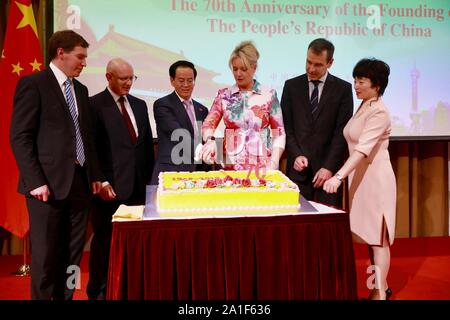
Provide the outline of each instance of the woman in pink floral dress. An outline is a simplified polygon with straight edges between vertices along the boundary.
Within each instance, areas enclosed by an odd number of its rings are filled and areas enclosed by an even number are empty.
[[[245,170],[255,167],[270,169],[278,169],[279,161],[285,146],[285,135],[281,110],[276,91],[262,85],[253,78],[256,71],[259,54],[252,42],[247,41],[239,44],[232,53],[229,62],[236,83],[232,87],[220,89],[214,101],[209,113],[202,126],[202,133],[204,144],[202,155],[203,160],[208,163],[218,162],[216,144],[214,140],[214,133],[222,118],[225,124],[224,143],[224,159],[222,164],[226,169]]]

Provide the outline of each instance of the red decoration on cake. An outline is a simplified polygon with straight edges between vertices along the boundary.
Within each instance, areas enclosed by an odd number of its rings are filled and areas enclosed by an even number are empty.
[[[215,188],[217,185],[215,181],[215,179],[208,179],[205,186],[207,188]]]
[[[250,187],[251,185],[251,180],[247,178],[248,179],[243,179],[242,182],[242,186],[245,187]]]
[[[233,180],[233,184],[236,185],[241,185],[242,183],[242,179],[240,178],[234,178]]]

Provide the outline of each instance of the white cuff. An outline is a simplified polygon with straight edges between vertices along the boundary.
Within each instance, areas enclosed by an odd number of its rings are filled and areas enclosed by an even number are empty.
[[[278,136],[273,138],[272,145],[272,147],[273,149],[278,148],[283,149],[285,148],[286,140],[286,134],[282,133],[284,134],[282,134]]]

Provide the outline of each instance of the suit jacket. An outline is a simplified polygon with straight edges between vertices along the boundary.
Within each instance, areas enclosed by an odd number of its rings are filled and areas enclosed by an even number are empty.
[[[117,195],[117,200],[126,200],[131,197],[135,186],[137,187],[140,194],[145,194],[145,186],[149,184],[154,164],[154,157],[153,140],[146,102],[131,95],[127,95],[127,99],[130,105],[136,120],[138,135],[137,142],[133,145],[131,140],[130,135],[121,113],[117,105],[109,91],[107,89],[90,98],[95,126],[95,139],[102,176],[102,181],[108,181],[114,189]]]
[[[14,99],[14,104],[10,132],[10,142],[20,171],[19,184],[19,192],[26,195],[32,190],[40,186],[47,184],[54,199],[59,200],[66,198],[71,188],[74,174],[76,157],[76,139],[75,128],[64,96],[55,76],[49,67],[42,71],[22,78],[18,82]],[[73,83],[76,96],[79,115],[80,130],[84,146],[86,161],[85,165],[90,182],[99,180],[98,166],[91,131],[92,125],[89,110],[88,89],[74,78]]]
[[[351,84],[330,74],[327,76],[319,102],[318,109],[313,116],[310,105],[309,90],[307,75],[303,75],[290,79],[285,82],[281,100],[281,104],[286,134],[287,166],[286,173],[293,181],[304,181],[307,176],[307,169],[300,172],[293,169],[295,159],[301,155],[307,157],[314,174],[322,167],[334,172],[338,170],[348,153],[346,142],[343,136],[343,129],[353,113],[353,100]]]
[[[154,110],[154,115],[157,127],[158,143],[158,147],[157,158],[154,171],[152,177],[152,184],[157,184],[159,173],[165,171],[186,171],[205,170],[206,166],[194,164],[194,130],[186,110],[175,91],[155,101],[153,106]],[[191,136],[191,140],[190,159],[189,163],[175,164],[172,160],[171,156],[172,150],[181,141],[171,141],[171,136],[173,131],[180,128],[188,130]],[[208,109],[197,101],[193,100],[196,119],[198,121],[203,121],[206,117],[208,113]]]

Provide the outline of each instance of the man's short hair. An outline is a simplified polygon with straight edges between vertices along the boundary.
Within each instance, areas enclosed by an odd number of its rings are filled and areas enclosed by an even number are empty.
[[[174,79],[176,75],[176,69],[179,67],[191,68],[193,70],[194,74],[194,80],[195,80],[197,75],[197,71],[195,68],[194,64],[188,61],[184,60],[179,60],[172,64],[169,69],[169,74],[170,78]]]
[[[319,38],[314,40],[309,44],[308,49],[308,50],[311,49],[315,54],[320,55],[325,49],[327,53],[327,63],[330,62],[333,57],[335,48],[334,49],[334,45],[331,42],[326,39],[322,38]]]
[[[58,31],[53,34],[50,38],[48,44],[48,56],[50,61],[56,57],[58,48],[62,48],[66,52],[71,52],[76,46],[80,46],[84,48],[88,48],[89,44],[81,35],[77,33],[72,30],[61,30],[63,31]]]

